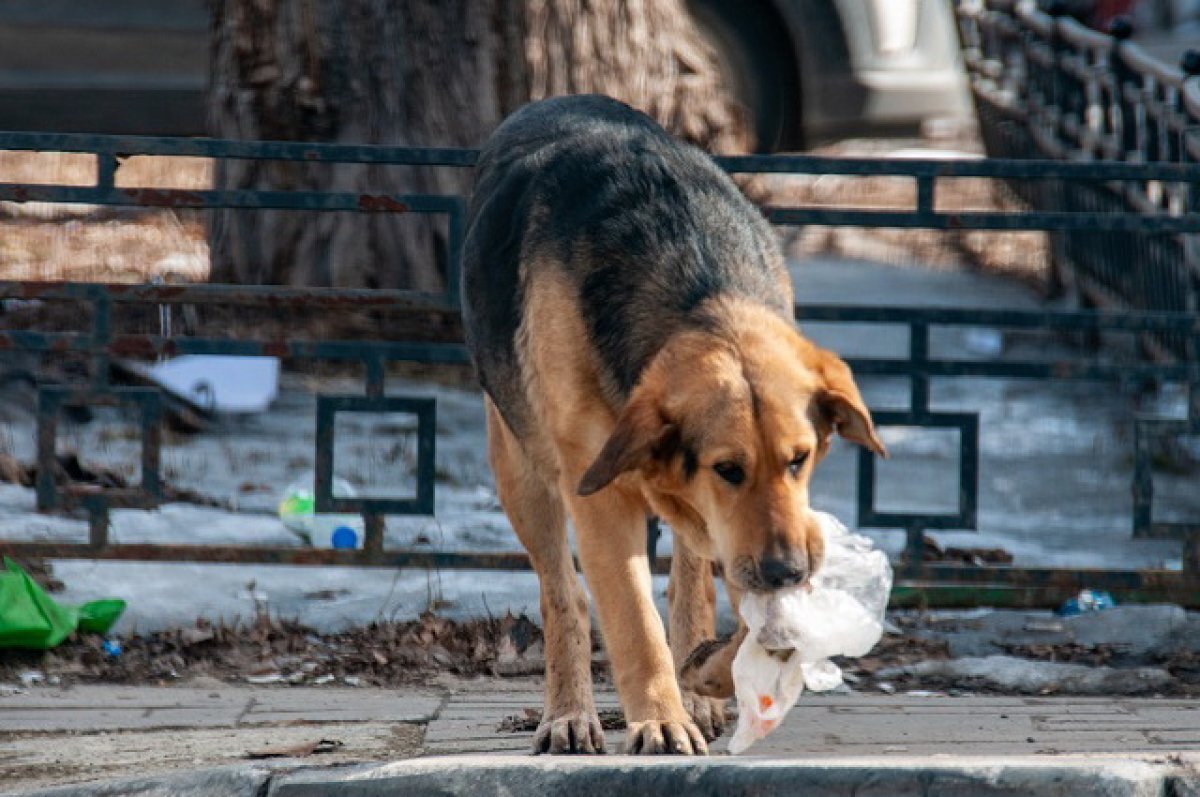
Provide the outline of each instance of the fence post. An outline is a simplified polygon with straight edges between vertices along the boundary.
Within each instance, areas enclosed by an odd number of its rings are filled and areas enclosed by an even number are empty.
[[[1110,67],[1114,75],[1116,89],[1115,93],[1119,112],[1118,122],[1119,126],[1118,137],[1121,149],[1120,160],[1130,160],[1129,155],[1138,149],[1138,123],[1137,114],[1139,110],[1142,88],[1141,76],[1129,67],[1122,56],[1123,43],[1132,36],[1133,28],[1129,20],[1123,17],[1118,17],[1109,25],[1109,33],[1117,42],[1110,51]],[[1130,102],[1129,93],[1135,85],[1139,103]]]

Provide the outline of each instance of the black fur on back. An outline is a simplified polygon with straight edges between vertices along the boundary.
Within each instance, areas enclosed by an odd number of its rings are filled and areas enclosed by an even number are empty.
[[[675,141],[649,117],[606,96],[586,95],[551,99],[528,105],[508,118],[487,141],[477,166],[463,261],[463,305],[466,336],[482,384],[518,437],[530,419],[516,358],[515,339],[523,313],[522,272],[535,267],[559,267],[578,291],[579,303],[614,403],[623,401],[654,354],[679,329],[702,322],[696,305],[716,295],[736,295],[758,300],[790,319],[791,309],[782,257],[768,223],[705,153]]]

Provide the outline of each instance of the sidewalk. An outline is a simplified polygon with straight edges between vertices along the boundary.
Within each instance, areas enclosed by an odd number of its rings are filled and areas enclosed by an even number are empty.
[[[675,777],[689,784],[710,783],[701,793],[753,785],[768,794],[797,778],[826,785],[832,795],[871,782],[888,793],[907,793],[930,778],[974,783],[977,775],[1000,790],[948,790],[955,794],[993,793],[1200,794],[1200,702],[1183,700],[849,695],[803,698],[778,731],[753,748],[754,758],[724,756],[725,739],[718,741],[706,762],[661,759],[651,765],[612,755],[593,760],[526,757],[531,734],[500,731],[501,721],[541,707],[540,684],[532,680],[487,679],[416,692],[337,688],[238,688],[216,682],[183,687],[80,686],[69,690],[37,689],[0,697],[0,784],[15,792],[98,779],[171,777],[153,782],[159,793],[296,795],[322,793],[337,782],[337,794],[418,793],[435,781],[448,794],[502,790],[514,777],[538,794],[537,779],[550,790],[568,770],[602,768],[613,786],[634,788],[653,772],[655,788],[666,789]],[[249,761],[246,753],[302,747],[325,739],[342,744],[331,754]],[[327,766],[418,759],[421,763],[326,770]],[[139,793],[132,785],[112,792],[81,785],[63,794]],[[598,692],[600,709],[617,707],[613,692]],[[620,750],[621,731],[608,733],[609,750]],[[443,757],[460,754],[500,754],[460,761]],[[270,778],[272,790],[258,792]]]

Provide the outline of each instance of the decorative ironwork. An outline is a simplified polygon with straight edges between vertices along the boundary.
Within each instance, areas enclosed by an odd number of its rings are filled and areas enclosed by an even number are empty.
[[[119,285],[0,282],[0,299],[70,300],[91,306],[91,327],[86,333],[0,328],[0,349],[85,355],[91,363],[91,384],[42,390],[38,474],[54,473],[53,418],[66,403],[126,402],[142,408],[143,487],[125,495],[99,490],[71,499],[50,482],[39,481],[39,505],[48,508],[74,502],[89,513],[93,533],[88,545],[0,540],[0,551],[48,557],[521,569],[529,567],[524,554],[387,550],[383,544],[383,514],[433,512],[433,402],[384,394],[383,375],[387,362],[467,363],[466,350],[457,342],[280,339],[275,337],[150,334],[117,331],[110,319],[115,306],[219,305],[271,311],[282,308],[356,308],[453,316],[457,310],[453,274],[444,293],[209,285]],[[801,320],[907,326],[911,345],[903,358],[849,358],[856,373],[908,377],[911,387],[909,408],[877,412],[880,423],[960,431],[960,496],[955,513],[883,512],[874,507],[874,463],[864,455],[859,468],[859,525],[904,529],[911,554],[901,568],[894,600],[900,603],[1047,605],[1084,585],[1112,588],[1127,600],[1169,600],[1200,607],[1200,568],[1197,525],[1155,523],[1150,516],[1150,436],[1195,432],[1200,426],[1199,318],[1191,305],[1144,306],[1128,301],[1122,310],[1028,311],[830,306],[797,306]],[[318,509],[362,512],[368,533],[364,551],[263,547],[114,544],[107,542],[107,507],[157,504],[158,410],[146,393],[113,387],[107,377],[112,358],[169,356],[188,353],[255,355],[361,363],[366,373],[364,396],[320,396],[316,445]],[[1184,571],[1067,571],[1043,568],[925,564],[915,554],[925,529],[975,528],[978,493],[978,414],[933,412],[928,405],[931,379],[952,378],[1086,379],[1122,383],[1137,379],[1183,383],[1192,393],[1190,420],[1139,419],[1135,449],[1133,525],[1138,536],[1175,535],[1185,541]],[[1169,163],[1032,160],[941,161],[759,156],[717,159],[730,172],[903,176],[914,180],[918,190],[911,210],[873,211],[851,208],[768,208],[765,213],[777,224],[863,225],[986,230],[1046,229],[1081,240],[1135,237],[1163,246],[1159,264],[1188,250],[1171,242],[1192,240],[1200,230],[1194,187],[1200,184],[1200,165],[1193,157]],[[97,154],[97,182],[85,187],[0,184],[0,200],[191,208],[285,208],[332,211],[445,214],[450,218],[447,261],[455,264],[462,245],[463,201],[460,197],[417,195],[389,196],[263,191],[179,191],[114,187],[118,158],[130,155],[309,160],[333,163],[389,163],[460,169],[474,163],[475,151],[292,143],[0,133],[0,149],[55,150]],[[344,499],[331,494],[335,419],[337,412],[410,412],[418,415],[418,489],[414,499]],[[1054,361],[946,359],[929,355],[931,327],[980,327],[1131,335],[1166,342],[1159,358],[1120,363],[1095,355]],[[1064,184],[1111,192],[1113,185],[1166,186],[1173,201],[1136,207],[1063,202],[1028,211],[969,213],[936,210],[937,181],[962,177],[1010,180],[1030,196],[1063,196]],[[669,562],[652,554],[654,569],[665,573]],[[1158,273],[1151,265],[1144,276],[1120,278],[1146,280]],[[1193,186],[1185,197],[1171,187],[1182,184]]]

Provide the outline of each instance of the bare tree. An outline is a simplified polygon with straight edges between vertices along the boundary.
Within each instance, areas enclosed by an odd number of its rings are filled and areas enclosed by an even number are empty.
[[[723,88],[714,55],[696,31],[679,0],[214,0],[209,112],[211,133],[217,137],[431,146],[478,146],[506,115],[526,102],[554,95],[599,92],[619,98],[649,113],[674,133],[714,152],[744,151],[751,142],[743,114]],[[396,215],[274,211],[223,211],[214,213],[210,234],[213,281],[264,284],[400,287],[437,291],[444,283],[445,224]],[[469,176],[461,170],[239,161],[223,161],[216,172],[217,187],[393,193],[459,194],[467,191]]]

